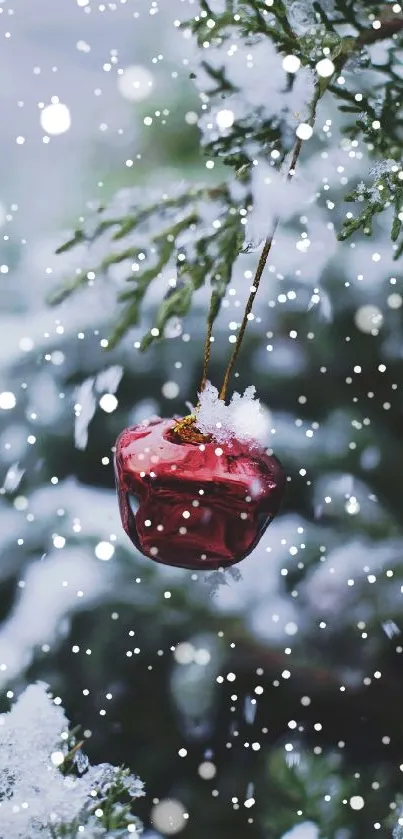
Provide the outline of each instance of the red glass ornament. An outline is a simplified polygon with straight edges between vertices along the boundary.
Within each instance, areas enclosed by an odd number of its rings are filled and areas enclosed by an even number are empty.
[[[180,420],[158,418],[123,430],[116,443],[115,472],[122,524],[128,536],[141,553],[158,562],[183,568],[209,570],[232,565],[247,556],[255,547],[280,507],[285,489],[285,473],[279,460],[257,444],[234,440],[219,444],[211,437],[203,437],[194,426],[194,417]]]

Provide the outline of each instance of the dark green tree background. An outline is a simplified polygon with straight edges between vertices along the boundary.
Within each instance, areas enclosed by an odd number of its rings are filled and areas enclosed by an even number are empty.
[[[177,798],[190,815],[182,833],[194,839],[283,839],[356,839],[391,836],[400,815],[403,762],[402,700],[403,478],[401,206],[401,8],[391,3],[229,1],[189,6],[192,53],[171,96],[174,116],[162,126],[158,118],[141,134],[139,166],[126,175],[130,191],[90,207],[71,237],[60,235],[60,261],[66,280],[60,293],[51,282],[61,307],[52,311],[54,330],[43,338],[48,309],[37,311],[30,330],[28,297],[21,295],[25,340],[3,365],[3,390],[18,395],[15,408],[0,412],[3,467],[0,659],[2,696],[40,678],[63,698],[69,718],[84,731],[91,762],[125,763],[145,781],[147,795],[135,809],[154,838],[150,815],[154,799]],[[114,440],[123,427],[156,412],[163,416],[186,413],[186,401],[196,402],[201,377],[207,312],[214,335],[208,378],[220,388],[232,346],[227,323],[235,321],[237,334],[262,247],[269,257],[228,393],[252,385],[271,414],[273,446],[288,474],[284,508],[251,557],[231,572],[207,574],[161,567],[138,555],[120,529],[112,466]],[[252,51],[266,39],[281,68],[284,56],[298,56],[312,96],[295,116],[292,96],[283,113],[269,116],[231,80],[231,67],[209,62],[209,49],[224,52],[231,43]],[[226,134],[209,129],[202,113],[201,135],[191,115],[203,106],[234,111],[236,118]],[[255,161],[273,168],[273,187],[259,197],[253,171]],[[291,95],[298,79],[284,70],[275,92]],[[283,176],[297,147],[294,176],[288,193]],[[300,121],[314,129],[306,143],[294,137]],[[314,74],[324,55],[335,65],[331,75]],[[96,168],[106,164],[103,149],[94,154]],[[105,189],[112,196],[117,181],[113,173]],[[194,75],[203,93],[194,92],[188,75]],[[244,207],[251,218],[244,237]],[[206,761],[215,776],[204,778]]]

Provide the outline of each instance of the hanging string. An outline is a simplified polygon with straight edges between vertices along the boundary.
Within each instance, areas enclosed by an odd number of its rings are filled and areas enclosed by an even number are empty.
[[[241,347],[252,308],[265,266],[273,244],[274,238],[280,220],[278,216],[274,221],[271,231],[266,239],[253,282],[252,290],[247,302],[244,315],[233,351],[226,369],[219,396],[220,400],[225,400],[227,395],[229,380]],[[403,30],[403,15],[388,17],[389,10],[385,11],[380,28],[374,29],[364,29],[353,42],[349,44],[347,49],[335,59],[336,72],[340,72],[348,58],[354,51],[379,40],[392,37]],[[203,372],[200,390],[204,389],[206,381],[211,352],[212,330],[215,310],[212,297],[207,324],[207,333],[205,343]],[[310,110],[310,117],[307,123],[313,127],[315,121],[317,104],[331,80],[322,78],[317,86]],[[302,140],[298,138],[293,151],[290,165],[286,177],[286,181],[290,181],[294,175],[296,166],[302,147]]]
[[[219,397],[222,401],[226,399],[230,377],[241,347],[253,305],[259,286],[264,269],[273,244],[275,234],[281,217],[276,217],[272,226],[271,232],[265,241],[264,247],[259,260],[252,286],[252,290],[249,296],[242,321],[234,348],[224,375],[223,383],[220,392]],[[298,139],[294,148],[292,158],[287,174],[286,180],[289,181],[293,177],[298,159],[302,146],[302,140]]]
[[[247,302],[244,315],[233,351],[225,373],[223,382],[219,396],[220,400],[225,400],[227,393],[230,377],[236,360],[242,344],[249,318],[260,282],[273,242],[275,233],[281,218],[277,217],[274,221],[271,233],[266,239],[265,243],[257,268],[252,287],[253,291],[251,292]],[[200,386],[200,392],[202,392],[206,384],[211,353],[212,337],[212,330],[217,308],[217,299],[214,291],[211,298],[207,322],[207,329],[204,347],[204,358],[202,376]],[[302,140],[298,139],[295,145],[290,165],[287,174],[287,181],[293,177],[295,171],[295,167],[302,147]],[[313,106],[312,115],[312,120],[314,117],[315,102]]]
[[[212,337],[212,330],[216,312],[217,304],[216,294],[213,291],[211,298],[207,321],[207,329],[204,348],[204,359],[202,375],[200,386],[200,393],[204,390],[206,384],[211,353]]]

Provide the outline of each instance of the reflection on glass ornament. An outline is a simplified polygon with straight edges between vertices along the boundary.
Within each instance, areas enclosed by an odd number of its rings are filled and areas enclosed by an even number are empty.
[[[251,553],[280,507],[285,489],[286,475],[278,459],[255,441],[241,441],[235,438],[218,444],[212,435],[204,435],[196,428],[193,415],[180,420],[155,418],[142,424],[125,429],[116,442],[115,467],[116,482],[123,527],[134,545],[146,556],[160,563],[186,568],[208,570],[231,566]],[[132,507],[131,499],[138,498],[138,509]]]

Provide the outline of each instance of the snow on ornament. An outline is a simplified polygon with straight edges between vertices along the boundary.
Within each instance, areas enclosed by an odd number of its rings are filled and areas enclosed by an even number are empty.
[[[245,558],[256,546],[280,507],[285,489],[286,476],[280,461],[263,447],[262,440],[268,429],[259,401],[254,398],[254,388],[247,388],[243,396],[235,393],[228,406],[220,397],[217,390],[208,381],[199,396],[199,404],[195,413],[180,419],[155,418],[124,430],[116,442],[115,471],[120,510],[123,527],[132,542],[143,555],[160,563],[184,568],[209,570],[228,567]]]

